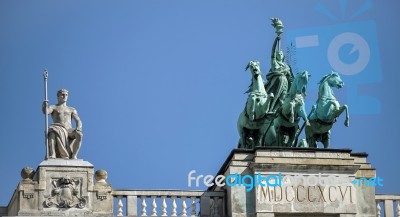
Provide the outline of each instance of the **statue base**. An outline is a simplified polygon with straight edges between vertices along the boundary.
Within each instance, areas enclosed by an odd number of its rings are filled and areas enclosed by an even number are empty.
[[[227,212],[233,217],[275,217],[303,216],[372,217],[376,217],[375,187],[365,182],[357,183],[361,179],[365,181],[376,176],[376,172],[367,161],[367,153],[353,153],[348,149],[325,149],[303,148],[280,148],[276,147],[267,148],[261,147],[254,150],[233,150],[220,170],[217,175],[223,175],[230,180],[231,186],[217,187],[213,186],[208,190],[227,190]]]
[[[112,204],[111,185],[104,182],[93,183],[94,170],[94,166],[87,161],[79,159],[75,160],[53,159],[49,159],[40,163],[33,177],[27,177],[20,182],[9,204],[8,211],[8,216],[112,216]]]

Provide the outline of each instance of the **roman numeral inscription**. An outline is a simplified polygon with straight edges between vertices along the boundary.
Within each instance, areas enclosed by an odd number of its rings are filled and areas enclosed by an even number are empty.
[[[263,186],[259,185],[257,188],[257,192],[256,194],[258,203],[271,202],[278,202],[280,203],[285,202],[294,203],[292,202],[303,203],[330,203],[339,202],[354,203],[354,195],[355,189],[351,186],[305,186],[301,185],[295,186],[277,186],[273,187],[269,186]]]

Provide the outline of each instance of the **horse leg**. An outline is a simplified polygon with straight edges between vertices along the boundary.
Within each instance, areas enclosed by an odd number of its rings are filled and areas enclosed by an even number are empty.
[[[325,149],[329,148],[330,142],[330,131],[327,132],[322,135],[322,142],[324,146]]]
[[[268,93],[266,100],[264,104],[265,108],[264,106],[264,110],[266,114],[269,113],[270,108],[271,104],[272,99],[273,101],[274,95],[275,94],[271,93],[269,95]]]
[[[334,117],[339,117],[343,112],[344,110],[346,113],[346,118],[344,124],[347,128],[349,125],[349,117],[348,106],[346,105],[342,105],[344,106],[340,106],[339,109],[335,110],[334,113]]]
[[[254,95],[253,96],[251,99],[252,99],[252,105],[251,103],[252,108],[251,109],[250,119],[252,122],[255,118],[255,109],[256,99]]]
[[[344,108],[346,112],[346,116],[345,123],[344,123],[346,127],[349,127],[349,115],[348,106],[346,105],[341,106],[344,107]]]
[[[239,128],[238,126],[239,136],[240,136],[239,141],[238,147],[239,149],[244,148],[245,148],[245,137],[243,128]]]
[[[245,148],[246,146],[246,135],[243,122],[246,122],[246,118],[244,114],[244,112],[242,112],[239,117],[239,119],[237,123],[237,129],[240,137],[239,141],[238,148]]]
[[[280,93],[279,97],[276,102],[274,106],[274,112],[275,112],[281,108],[284,103],[284,101],[287,95],[287,92],[288,91],[284,90]]]
[[[247,150],[248,149],[255,149],[253,148],[257,145],[255,143],[256,139],[254,137],[254,132],[253,130],[245,129],[244,130],[245,142]]]
[[[290,115],[289,120],[290,123],[294,123],[294,112],[295,102],[291,101],[293,102],[290,102],[290,108],[289,106],[290,110],[289,115]]]
[[[283,142],[283,137],[282,133],[281,128],[280,126],[276,126],[278,127],[274,128],[276,133],[276,146],[282,147],[283,145],[284,147]]]
[[[309,145],[310,148],[317,148],[317,142],[314,136],[314,135],[309,136],[311,137],[306,137],[306,140]]]
[[[310,148],[317,148],[317,143],[314,133],[313,133],[311,128],[313,127],[311,126],[306,126],[305,128],[306,140]]]
[[[276,146],[276,135],[274,123],[274,120],[269,120],[264,123],[259,132],[260,138],[261,146]]]
[[[280,137],[280,142],[279,146],[284,147],[291,147],[293,142],[294,135],[292,135],[292,127],[287,127],[281,126],[279,129],[279,134],[278,134]]]
[[[294,142],[295,138],[296,130],[297,132],[297,127],[291,127],[288,132],[289,139],[288,142],[287,147],[294,147],[296,146]]]
[[[254,147],[259,147],[263,146],[263,133],[261,132],[261,128],[260,130],[256,130],[254,133]]]

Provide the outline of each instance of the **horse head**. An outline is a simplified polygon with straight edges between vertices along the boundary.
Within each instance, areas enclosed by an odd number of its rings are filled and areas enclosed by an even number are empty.
[[[248,89],[245,93],[257,92],[262,94],[266,94],[265,88],[264,87],[264,83],[262,79],[262,74],[260,69],[260,65],[259,61],[250,61],[247,65],[245,69],[247,71],[249,68],[253,76],[252,77],[251,84],[250,84]]]
[[[307,71],[303,71],[299,73],[295,76],[295,77],[291,87],[289,91],[289,95],[293,96],[297,94],[302,94],[300,95],[306,96],[306,93],[308,81],[311,76],[311,74]]]
[[[252,76],[251,82],[246,93],[249,93],[248,99],[246,103],[246,114],[250,117],[250,121],[254,121],[256,119],[264,117],[267,111],[269,99],[273,97],[273,94],[268,95],[266,91],[264,86],[264,82],[262,78],[262,74],[260,68],[260,63],[257,61],[251,61],[246,65],[246,70],[250,69]]]
[[[247,65],[245,69],[246,72],[249,68],[250,68],[252,75],[255,76],[261,75],[260,65],[259,61],[250,61]]]
[[[332,72],[324,76],[319,83],[321,84],[325,82],[327,82],[329,86],[338,88],[339,89],[343,87],[344,86],[344,82],[341,80],[340,75],[336,72],[332,71]]]

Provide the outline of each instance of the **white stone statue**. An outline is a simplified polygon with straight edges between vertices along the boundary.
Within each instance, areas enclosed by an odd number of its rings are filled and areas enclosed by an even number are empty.
[[[47,100],[44,101],[42,105],[42,111],[44,114],[51,115],[53,122],[48,128],[47,141],[47,148],[46,159],[62,158],[63,159],[77,159],[77,154],[81,146],[82,140],[82,123],[75,108],[67,106],[68,90],[62,89],[57,92],[58,104],[49,106]],[[72,128],[72,118],[75,122],[76,128]]]

